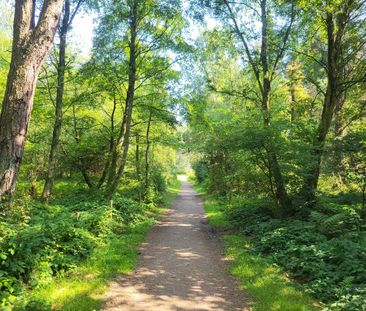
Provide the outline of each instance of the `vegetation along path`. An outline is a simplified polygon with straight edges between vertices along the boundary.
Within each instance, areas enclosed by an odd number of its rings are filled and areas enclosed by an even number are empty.
[[[172,208],[149,234],[146,242],[142,247],[139,263],[134,274],[129,276],[121,275],[112,283],[106,302],[105,310],[232,310],[249,310],[248,300],[239,289],[235,280],[227,272],[227,263],[223,255],[223,245],[213,233],[208,224],[202,207],[203,202],[188,182],[184,181],[181,191]]]

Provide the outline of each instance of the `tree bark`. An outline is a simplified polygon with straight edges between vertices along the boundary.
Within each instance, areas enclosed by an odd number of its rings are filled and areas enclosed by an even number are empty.
[[[126,99],[125,105],[122,122],[119,131],[118,136],[112,150],[110,157],[110,162],[109,167],[107,184],[107,188],[112,184],[114,179],[116,175],[119,150],[121,147],[125,133],[126,123],[127,119],[128,107],[129,103]]]
[[[94,187],[94,186],[90,178],[83,162],[81,159],[76,159],[77,161],[76,167],[79,168],[80,171],[83,177],[83,178],[87,185],[90,189]],[[77,124],[76,114],[75,103],[73,103],[72,106],[73,126],[74,134],[74,138],[76,143],[79,144],[81,140],[80,137],[80,132],[78,131]]]
[[[338,144],[341,143],[345,135],[345,124],[343,112],[346,99],[346,92],[344,92],[340,98],[336,102],[334,114],[334,134],[335,138],[338,142]],[[337,149],[334,155],[334,160],[333,165],[335,172],[336,180],[334,184],[334,188],[341,186],[344,182],[345,173],[344,164],[344,155],[342,150]]]
[[[117,106],[117,101],[116,96],[117,95],[113,94],[113,107],[111,117],[111,127],[110,131],[111,131],[110,135],[109,148],[109,153],[105,165],[103,169],[102,175],[98,183],[97,188],[100,189],[104,183],[106,178],[107,178],[108,173],[111,163],[111,159],[113,151],[114,151],[115,141],[114,133],[115,129],[115,114]]]
[[[33,101],[36,84],[40,69],[51,47],[59,21],[64,0],[44,0],[39,19],[37,25],[33,27],[34,23],[34,0],[16,0],[15,4],[14,27],[13,41],[11,62],[7,80],[7,84],[0,119],[0,199],[9,201],[13,196],[15,190],[18,173],[23,154],[25,141],[33,105]]]
[[[141,171],[140,162],[140,135],[137,131],[136,135],[136,139],[135,156],[135,162],[136,172],[136,176],[138,183],[138,187],[139,201],[141,202],[143,194],[142,193]]]
[[[296,93],[295,88],[294,86],[290,88],[291,101],[290,105],[291,123],[294,123],[296,119]]]
[[[146,140],[145,159],[145,168],[144,193],[144,197],[146,197],[149,191],[149,168],[150,170],[149,163],[149,152],[151,143],[150,140],[150,132],[152,116],[152,112],[150,111],[147,128],[146,133]]]
[[[59,59],[57,71],[57,89],[56,102],[55,117],[51,147],[49,157],[48,170],[46,178],[42,195],[42,199],[47,202],[51,194],[55,176],[56,153],[58,148],[62,125],[63,106],[64,86],[64,82],[66,67],[66,54],[67,38],[67,34],[70,24],[70,1],[66,0],[64,7],[64,15],[62,21],[62,25],[60,31]]]
[[[298,82],[301,78],[301,69],[296,59],[293,59],[290,63],[287,68],[288,72],[287,74],[289,81],[290,104],[290,120],[292,124],[296,121],[297,117],[297,111],[296,107],[297,103],[297,87],[299,82]]]

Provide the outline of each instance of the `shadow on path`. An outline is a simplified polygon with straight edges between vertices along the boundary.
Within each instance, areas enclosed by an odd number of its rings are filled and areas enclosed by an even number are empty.
[[[223,255],[223,244],[212,232],[204,213],[201,199],[188,182],[184,181],[179,195],[172,208],[148,234],[147,241],[142,246],[137,268],[131,276],[121,275],[112,283],[105,304],[105,310],[151,311],[158,310],[162,311],[199,310],[249,310],[249,301],[239,289],[236,280],[227,273],[228,265]]]

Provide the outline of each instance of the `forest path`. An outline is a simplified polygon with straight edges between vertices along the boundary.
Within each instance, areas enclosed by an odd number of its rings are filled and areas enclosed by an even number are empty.
[[[106,301],[104,310],[148,311],[193,310],[197,311],[216,310],[249,310],[248,300],[239,289],[237,281],[227,273],[228,264],[223,255],[223,243],[213,233],[204,213],[202,200],[187,181],[183,181],[181,190],[172,207],[149,233],[146,242],[142,246],[138,264],[135,272],[131,275],[121,275],[111,284]]]

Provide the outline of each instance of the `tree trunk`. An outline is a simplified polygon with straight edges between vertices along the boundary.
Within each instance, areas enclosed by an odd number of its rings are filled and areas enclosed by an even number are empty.
[[[267,0],[261,0],[262,37],[261,52],[260,56],[263,72],[262,105],[263,123],[265,128],[269,128],[271,124],[269,101],[270,101],[271,84],[268,61],[268,46],[267,42],[268,38],[268,31],[267,6]],[[292,210],[292,203],[288,196],[285,186],[285,184],[275,150],[272,141],[268,141],[267,150],[269,169],[273,177],[275,188],[275,197],[277,208],[276,212],[280,218],[285,215],[288,211]]]
[[[294,123],[296,119],[296,101],[295,88],[294,86],[290,88],[291,102],[290,107],[291,119],[291,123]]]
[[[59,59],[57,71],[57,91],[56,100],[55,119],[51,147],[49,157],[48,170],[42,195],[42,200],[48,201],[51,194],[55,176],[56,153],[58,148],[62,125],[63,105],[64,86],[64,82],[66,67],[66,55],[67,35],[68,29],[70,25],[70,1],[66,0],[64,8],[64,14],[60,31]]]
[[[328,12],[326,19],[328,45],[327,66],[327,88],[324,100],[321,118],[315,138],[312,145],[311,154],[313,158],[312,164],[310,165],[306,174],[302,191],[303,196],[306,202],[311,205],[315,203],[316,194],[320,172],[321,161],[323,153],[326,138],[329,131],[337,102],[342,94],[337,93],[337,88],[339,84],[339,73],[341,72],[339,66],[340,48],[340,38],[342,38],[344,28],[337,28],[337,36],[335,32],[334,18],[332,13]],[[346,25],[340,22],[338,26]]]
[[[124,132],[123,138],[122,149],[122,155],[120,164],[118,170],[112,178],[110,175],[110,181],[106,191],[107,198],[111,200],[117,189],[120,180],[124,172],[127,160],[128,153],[130,142],[131,124],[135,91],[136,75],[136,58],[137,53],[136,49],[137,31],[137,1],[133,1],[130,17],[130,30],[131,38],[129,46],[129,71],[128,86],[126,100],[126,104],[124,120],[121,125],[120,135]],[[118,152],[119,145],[116,144],[116,152]]]
[[[119,132],[116,142],[113,147],[110,157],[110,162],[108,174],[107,189],[112,184],[114,179],[116,175],[119,150],[120,149],[123,142],[123,139],[125,135],[125,131],[127,118],[128,108],[129,103],[126,99],[125,106],[123,115],[123,119],[122,121]]]
[[[117,101],[116,96],[117,95],[113,94],[113,107],[111,117],[111,129],[109,147],[109,153],[103,170],[102,175],[98,183],[97,188],[100,189],[104,183],[108,173],[111,164],[111,160],[112,154],[114,150],[115,142],[114,134],[115,128],[115,119],[114,121],[117,105]]]
[[[7,80],[7,84],[0,119],[0,200],[11,200],[15,190],[18,173],[23,154],[25,141],[33,105],[33,101],[36,84],[40,69],[51,47],[58,24],[61,13],[64,0],[44,0],[38,23],[34,27],[34,2],[31,0],[15,0],[14,31],[11,62]]]
[[[86,169],[81,165],[83,164],[80,164],[80,170],[84,179],[84,180],[88,186],[90,190],[91,189],[93,188],[93,184],[92,181],[91,181]]]
[[[139,133],[136,133],[136,142],[135,157],[136,175],[138,181],[140,182],[141,178],[140,165],[140,137]]]
[[[77,166],[79,169],[87,185],[90,189],[93,188],[93,184],[87,172],[87,170],[81,160],[79,160],[77,164]],[[80,134],[78,130],[77,125],[76,114],[75,103],[72,104],[72,109],[73,115],[72,113],[73,118],[73,122],[74,138],[76,143],[79,144],[81,139],[80,138]]]
[[[145,171],[144,190],[144,197],[146,197],[149,191],[149,168],[150,170],[149,163],[149,159],[150,141],[150,132],[152,116],[152,112],[150,111],[147,128],[146,133],[146,140],[145,159]]]
[[[142,197],[142,189],[141,180],[140,161],[140,136],[138,132],[136,134],[136,138],[135,157],[135,162],[136,172],[136,176],[138,183],[139,200],[141,203]]]
[[[344,92],[342,96],[337,100],[335,108],[334,117],[334,132],[335,138],[338,142],[338,144],[341,143],[345,135],[345,125],[343,111],[344,106],[346,98],[346,92]],[[334,155],[334,160],[333,165],[335,172],[336,180],[333,186],[336,188],[344,184],[345,171],[344,168],[344,158],[342,150],[337,149]]]

